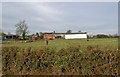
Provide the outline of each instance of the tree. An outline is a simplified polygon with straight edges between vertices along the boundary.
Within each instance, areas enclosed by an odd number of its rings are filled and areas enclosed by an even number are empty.
[[[55,33],[55,31],[52,32]]]
[[[36,36],[39,38],[40,37],[38,32],[37,31]]]
[[[100,38],[108,38],[110,36],[103,34],[97,34],[97,36],[95,37]]]
[[[5,36],[6,34],[4,32],[0,32],[0,36]]]
[[[16,34],[22,36],[23,40],[25,40],[25,37],[28,32],[29,32],[28,29],[27,25],[25,20],[21,21],[15,25],[16,29]]]
[[[81,30],[77,31],[80,33],[81,33]]]
[[[67,33],[72,33],[72,30],[67,30],[66,34]]]

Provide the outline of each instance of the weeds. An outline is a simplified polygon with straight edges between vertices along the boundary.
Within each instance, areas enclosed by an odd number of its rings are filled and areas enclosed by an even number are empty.
[[[66,74],[66,75],[70,74],[75,75],[112,75],[118,75],[118,56],[118,52],[117,48],[104,48],[104,50],[102,49],[98,46],[87,46],[86,53],[81,52],[81,46],[79,45],[70,45],[66,48],[64,48],[58,51],[56,51],[56,49],[51,47],[45,46],[29,47],[21,49],[21,48],[16,46],[4,47],[2,49],[2,59],[3,67],[2,67],[4,76],[5,75],[20,75],[18,74],[25,75],[34,75],[39,74],[37,75],[46,74],[52,75],[51,74],[57,75],[61,75]]]

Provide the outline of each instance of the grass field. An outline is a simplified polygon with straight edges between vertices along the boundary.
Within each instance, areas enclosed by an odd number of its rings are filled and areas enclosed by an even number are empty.
[[[59,49],[64,48],[70,45],[80,45],[83,50],[84,48],[85,50],[86,46],[90,45],[95,46],[96,45],[102,47],[100,48],[107,47],[111,47],[109,48],[114,47],[118,47],[118,39],[116,38],[103,38],[101,39],[97,38],[95,39],[91,39],[88,41],[85,39],[75,39],[67,40],[63,39],[49,40],[49,42],[48,46]],[[26,43],[21,41],[14,42],[16,41],[10,41],[7,43],[1,45],[3,46],[15,46],[26,47],[30,46],[34,47],[39,46],[46,46],[45,41],[46,40],[41,40],[37,41],[31,42]]]
[[[7,41],[3,42],[2,47],[2,62],[3,74],[6,75],[47,75],[45,74],[50,75],[118,75],[118,39],[116,38],[105,38],[99,39],[101,38],[96,38],[94,39],[89,39],[89,41],[88,41],[85,39],[81,39],[67,40],[63,39],[49,40],[49,44],[47,45],[45,44],[45,40],[42,40],[30,42],[12,41]]]

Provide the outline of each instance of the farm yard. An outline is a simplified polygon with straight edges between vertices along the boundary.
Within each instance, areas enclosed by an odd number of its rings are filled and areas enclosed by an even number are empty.
[[[88,41],[85,39],[74,39],[68,40],[62,39],[48,40],[49,44],[47,45],[45,44],[45,40],[39,40],[31,42],[19,41],[3,41],[2,48],[2,64],[3,74],[6,75],[118,75],[118,39],[116,38],[93,38]]]

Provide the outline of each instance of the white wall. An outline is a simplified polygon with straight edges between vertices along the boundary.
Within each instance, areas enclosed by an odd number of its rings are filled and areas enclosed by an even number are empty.
[[[83,38],[87,38],[87,34],[66,34],[65,37],[65,39],[76,39]]]

